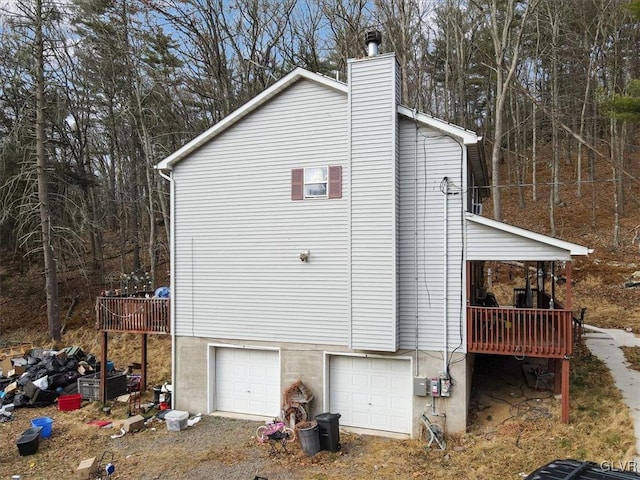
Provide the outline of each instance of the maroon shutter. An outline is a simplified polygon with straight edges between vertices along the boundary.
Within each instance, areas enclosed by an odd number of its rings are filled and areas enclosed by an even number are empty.
[[[291,200],[303,200],[304,196],[304,169],[301,168],[297,169],[292,169],[291,174]]]
[[[329,166],[329,190],[328,199],[335,199],[342,198],[342,166]]]

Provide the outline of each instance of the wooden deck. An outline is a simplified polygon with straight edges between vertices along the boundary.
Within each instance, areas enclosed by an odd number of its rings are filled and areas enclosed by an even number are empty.
[[[170,334],[170,299],[162,298],[111,297],[98,297],[96,301],[96,329],[107,332],[149,333],[156,334]]]
[[[558,309],[517,308],[509,307],[488,307],[468,306],[467,311],[467,338],[468,352],[551,358],[564,358],[573,353],[573,315],[570,310]]]

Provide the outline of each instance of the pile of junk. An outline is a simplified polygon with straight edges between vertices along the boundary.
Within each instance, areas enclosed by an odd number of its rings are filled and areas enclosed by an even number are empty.
[[[99,361],[94,355],[83,352],[80,347],[74,346],[56,350],[51,350],[40,348],[31,348],[20,353],[6,354],[0,357],[0,412],[22,407],[42,407],[54,404],[61,396],[76,395],[86,400],[97,400],[99,395],[99,387],[101,366]],[[132,384],[139,381],[139,376],[127,375],[127,372],[116,371],[112,362],[108,361],[106,366],[108,374],[107,387],[113,396],[122,394],[132,390]],[[7,420],[11,415],[0,415],[0,422]]]

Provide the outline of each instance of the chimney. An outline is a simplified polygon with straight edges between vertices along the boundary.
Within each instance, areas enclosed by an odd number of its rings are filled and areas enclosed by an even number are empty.
[[[378,54],[381,35],[377,30],[365,35],[369,56],[348,60],[348,128],[350,160],[349,173],[351,272],[351,318],[349,347],[355,349],[396,352],[399,344],[398,323],[399,314],[396,299],[397,287],[397,235],[398,227],[399,126],[397,108],[400,101],[400,72],[394,53]]]
[[[377,55],[379,46],[382,40],[382,33],[376,30],[371,30],[373,31],[368,31],[365,35],[365,43],[367,47],[368,51],[368,56],[372,57]]]

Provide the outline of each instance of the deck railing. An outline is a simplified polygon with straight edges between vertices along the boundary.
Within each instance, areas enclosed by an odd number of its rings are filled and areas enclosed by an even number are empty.
[[[468,351],[474,353],[486,353],[536,357],[561,358],[572,353],[573,349],[572,338],[572,320],[573,316],[571,310],[551,309],[488,307],[468,306],[467,311],[467,335]]]
[[[96,301],[96,329],[105,331],[164,334],[170,334],[170,316],[169,299],[163,298],[110,297],[98,297]]]

